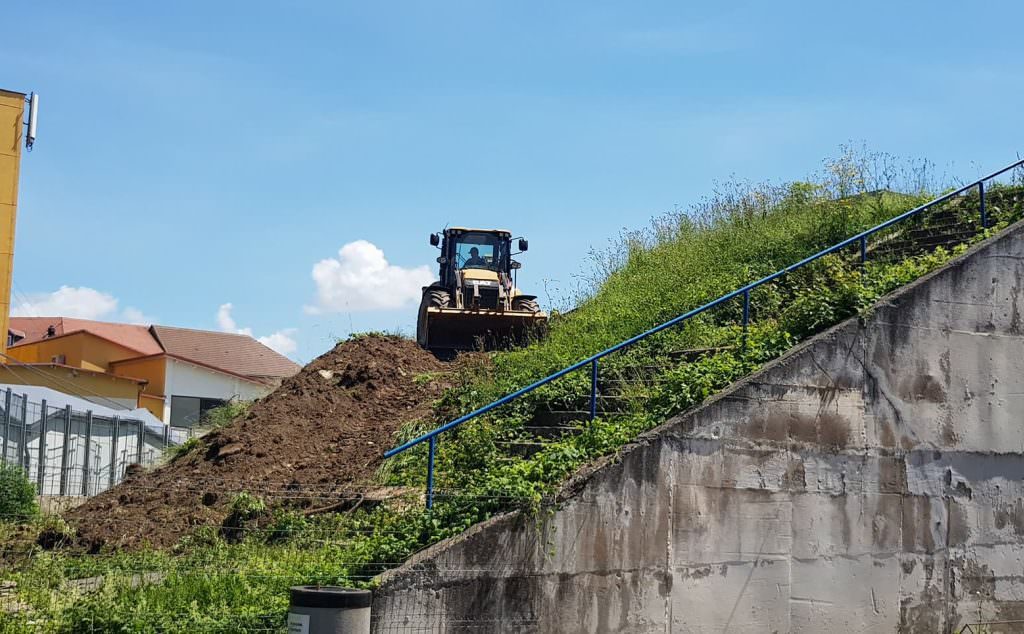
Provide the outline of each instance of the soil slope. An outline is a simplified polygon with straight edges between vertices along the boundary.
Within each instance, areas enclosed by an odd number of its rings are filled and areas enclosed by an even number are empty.
[[[373,474],[382,461],[382,452],[393,444],[393,433],[404,423],[429,414],[432,401],[456,378],[456,368],[467,361],[466,355],[453,362],[443,362],[416,346],[414,342],[396,337],[368,336],[340,343],[251,407],[248,413],[227,426],[202,438],[198,446],[170,463],[150,471],[136,471],[117,486],[90,499],[64,516],[77,530],[78,542],[91,550],[171,545],[197,526],[219,525],[228,514],[228,505],[235,494],[244,490],[262,497],[268,502],[316,508],[334,503],[372,483]]]

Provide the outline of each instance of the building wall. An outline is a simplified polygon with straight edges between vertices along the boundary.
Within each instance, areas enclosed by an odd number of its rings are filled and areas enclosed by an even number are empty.
[[[76,370],[72,368],[56,366],[36,366],[30,369],[14,364],[0,365],[0,383],[41,386],[74,395],[109,407],[112,401],[122,406],[133,409],[139,406],[140,383],[126,378]]]
[[[64,356],[63,365],[82,367],[82,336],[73,335],[34,343],[12,346],[7,353],[13,358],[24,363],[52,363],[55,357]]]
[[[164,413],[161,418],[166,422],[170,421],[173,396],[183,396],[229,400],[251,400],[262,397],[270,391],[269,387],[170,357],[166,357]]]
[[[9,317],[14,247],[20,161],[23,138],[23,114],[25,110],[24,94],[0,90],[0,332],[3,336],[0,340],[0,352],[6,352],[6,338],[9,325]]]
[[[113,362],[109,365],[111,374],[119,376],[126,376],[147,381],[140,392],[138,405],[144,407],[159,418],[163,419],[165,402],[166,374],[167,359],[163,354]]]
[[[882,300],[863,321],[853,319],[813,339],[701,407],[676,418],[584,472],[565,487],[563,501],[551,513],[535,518],[509,513],[425,551],[383,578],[374,595],[374,630],[458,631],[467,624],[492,632],[897,632],[1015,631],[1024,620],[1024,400],[1024,227],[1022,223],[912,286]]]
[[[51,363],[55,357],[64,356],[64,365],[105,372],[109,369],[111,362],[139,356],[138,352],[86,332],[78,332],[62,336],[12,347],[8,353],[12,357],[25,363]]]
[[[153,356],[141,357],[117,361],[111,364],[109,370],[112,374],[146,380],[147,382],[143,390],[144,394],[155,397],[163,397],[165,393],[167,359],[163,354]]]
[[[140,393],[139,398],[139,406],[144,407],[155,416],[162,420],[164,410],[165,398],[161,396],[155,396],[143,393]]]

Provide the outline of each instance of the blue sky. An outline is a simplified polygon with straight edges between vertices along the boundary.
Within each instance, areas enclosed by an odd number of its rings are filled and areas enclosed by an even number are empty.
[[[1021,148],[1020,116],[1024,85],[1019,43],[1024,3],[995,0],[982,12],[966,10],[963,2],[441,2],[40,2],[24,5],[0,47],[0,87],[42,94],[37,150],[23,158],[13,298],[23,315],[53,312],[204,328],[247,329],[307,362],[351,330],[412,328],[418,284],[435,257],[426,236],[446,224],[508,227],[532,241],[519,282],[542,295],[563,296],[591,246],[601,247],[622,228],[643,226],[652,215],[698,199],[722,178],[789,179],[804,177],[847,141],[906,156],[930,158],[944,170],[967,179],[1011,161]],[[366,288],[366,279],[387,280],[386,294]]]

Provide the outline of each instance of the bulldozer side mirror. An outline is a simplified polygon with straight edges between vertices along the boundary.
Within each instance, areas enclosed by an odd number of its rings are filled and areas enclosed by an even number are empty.
[[[512,260],[510,263],[510,269],[515,270],[519,270],[522,266],[522,265],[519,261]]]
[[[518,246],[519,250],[524,252],[528,250],[528,242],[525,238],[520,238],[518,242]]]
[[[437,247],[439,245],[440,241],[439,235],[435,233],[430,235],[430,242],[431,246]]]

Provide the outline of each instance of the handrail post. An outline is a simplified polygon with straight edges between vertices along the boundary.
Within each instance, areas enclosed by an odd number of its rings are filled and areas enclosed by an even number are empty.
[[[863,236],[860,240],[860,260],[861,264],[865,264],[867,257],[867,236]]]
[[[980,207],[981,225],[982,229],[986,229],[988,223],[986,206],[984,181],[979,181],[978,185],[980,200]]]
[[[743,303],[742,326],[743,331],[742,334],[742,347],[745,352],[747,346],[747,339],[749,326],[750,304],[750,289],[745,289],[743,293]]]
[[[597,359],[593,359],[591,370],[591,384],[590,407],[590,420],[591,422],[595,420],[597,412],[597,385],[599,369],[599,363]]]
[[[432,508],[433,504],[434,469],[436,445],[436,436],[430,436],[429,441],[428,466],[427,473],[426,507],[428,510]]]

